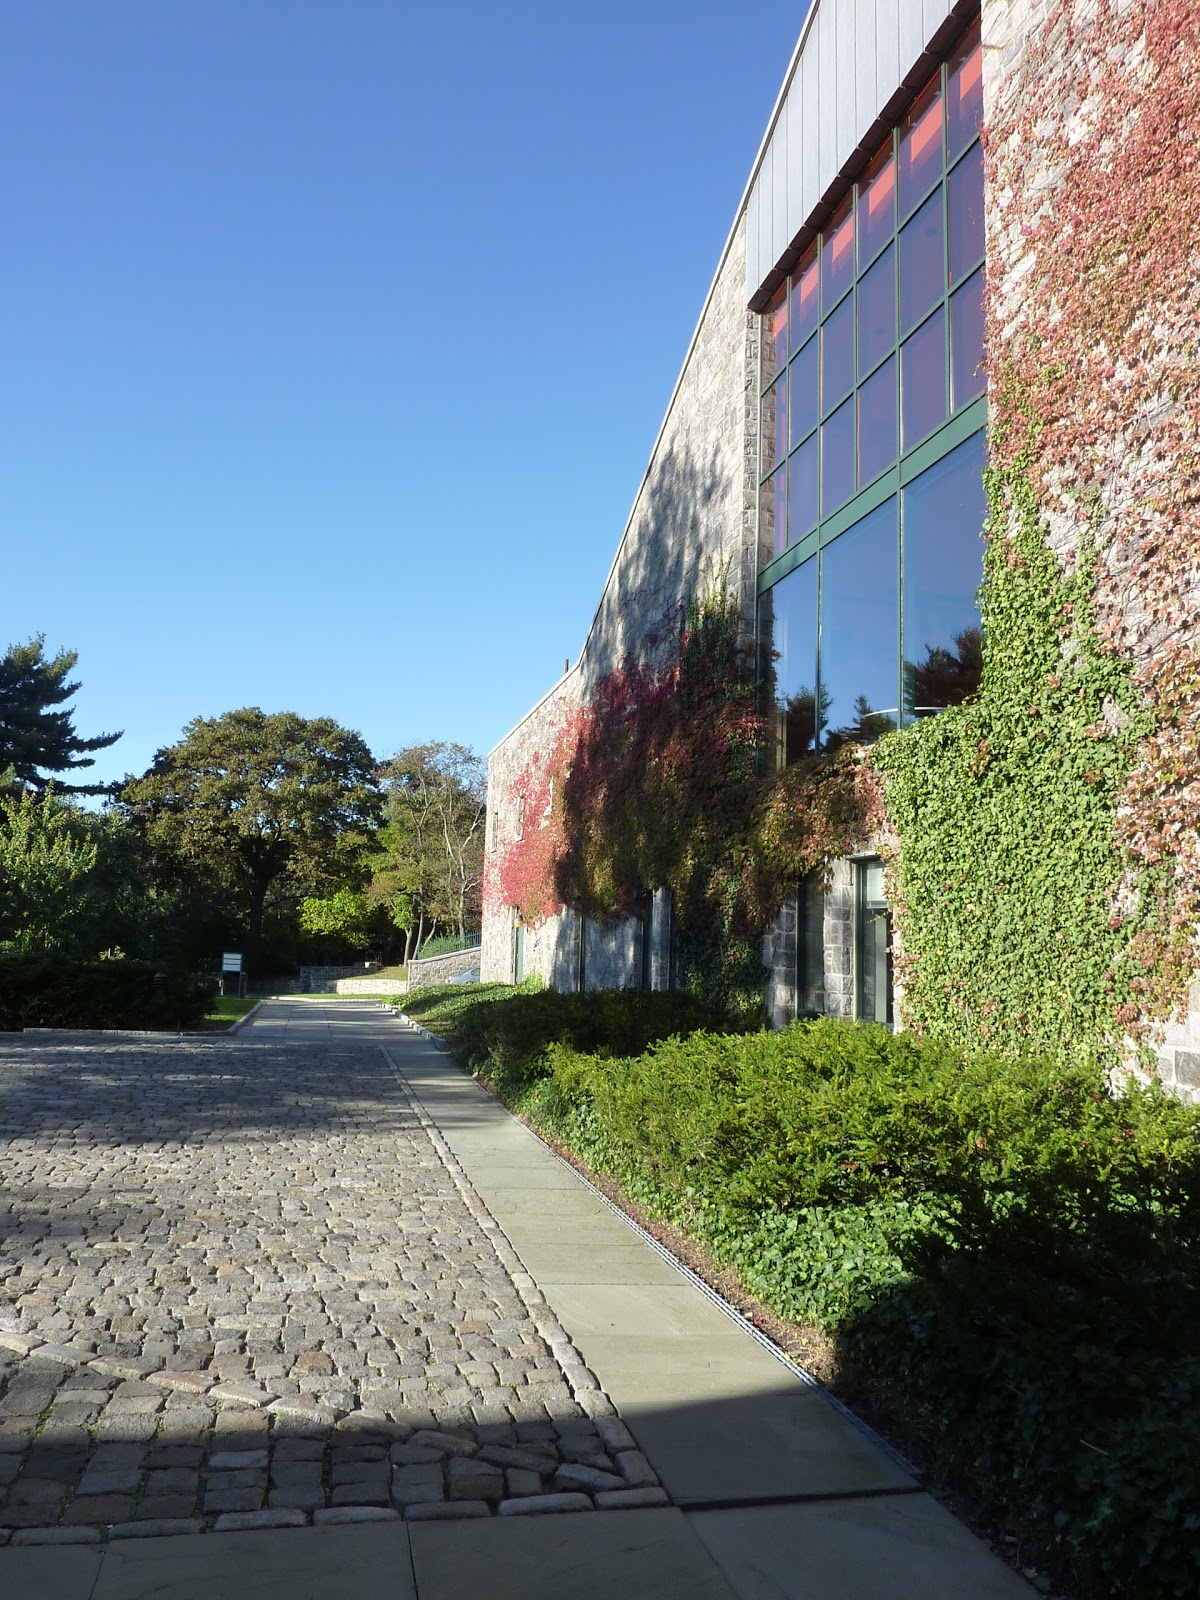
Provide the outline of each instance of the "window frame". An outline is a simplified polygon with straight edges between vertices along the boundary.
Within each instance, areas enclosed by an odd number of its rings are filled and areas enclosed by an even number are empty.
[[[906,110],[831,211],[827,223],[810,242],[762,316],[764,329],[777,314],[779,304],[787,308],[784,324],[785,355],[768,377],[763,352],[766,340],[760,341],[758,506],[760,520],[768,492],[775,493],[772,480],[782,480],[783,526],[775,528],[775,555],[760,571],[759,593],[808,556],[798,556],[783,566],[794,550],[816,536],[809,555],[854,522],[901,485],[907,459],[937,440],[940,455],[983,424],[973,418],[986,403],[986,391],[954,411],[953,355],[951,335],[951,300],[985,264],[985,249],[950,282],[951,174],[978,157],[979,132],[951,159],[948,121],[951,77],[966,40],[979,33],[978,19],[957,39],[934,74],[912,98]],[[849,397],[854,405],[854,494],[826,511],[823,480],[819,485],[817,524],[789,544],[791,458],[815,437],[820,455],[822,427]],[[940,313],[944,317],[943,356],[947,412],[942,422],[909,445],[903,440],[903,389],[900,369],[903,347]],[[942,292],[907,332],[901,335],[901,230],[940,187],[941,191]],[[893,356],[896,361],[896,457],[891,465],[860,486],[858,394]],[[900,149],[906,114],[936,81],[941,109],[941,161],[925,187],[900,210]],[[763,418],[771,388],[790,386],[793,365],[812,340],[818,341],[816,422],[802,435],[792,436],[793,419],[789,393],[783,451],[768,462]],[[893,247],[894,338],[869,368],[859,371],[858,301],[861,281],[882,257],[890,242]],[[846,305],[850,306],[853,385],[826,411],[821,354],[827,320]],[[859,211],[872,174],[887,148],[892,166],[892,230],[878,241],[872,254],[859,259]],[[827,240],[843,219],[848,198],[853,268],[849,285],[826,305],[824,258]],[[811,262],[817,265],[817,320],[805,339],[792,349],[791,316],[795,289]],[[955,426],[969,415],[974,419],[964,432]],[[891,479],[894,488],[874,496]]]

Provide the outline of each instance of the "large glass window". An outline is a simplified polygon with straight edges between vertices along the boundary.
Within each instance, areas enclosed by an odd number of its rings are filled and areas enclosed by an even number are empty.
[[[983,159],[978,135],[982,111],[979,24],[970,29],[873,156],[778,290],[762,320],[761,476],[776,553],[811,532],[817,518],[833,517],[861,490],[983,393]],[[779,486],[766,487],[779,462],[805,450],[789,485],[804,484],[796,516],[778,518]]]
[[[817,562],[812,559],[767,592],[760,601],[759,636],[768,644],[773,658],[765,664],[769,681],[773,684],[777,758],[780,767],[790,764],[813,752],[816,740],[817,652]]]
[[[984,441],[982,433],[967,440],[910,483],[902,494],[904,628],[903,686],[906,717],[919,717],[961,701],[978,687],[981,669],[982,641],[976,597],[982,578],[982,532],[986,511],[983,483]]]
[[[788,764],[818,748],[833,749],[849,741],[869,743],[885,731],[966,699],[978,687],[983,652],[978,593],[982,578],[985,436],[982,428],[906,482],[898,497],[893,494],[764,592],[760,600],[760,636],[773,662],[774,706],[780,764]],[[816,478],[810,458],[806,489],[811,517]],[[790,504],[795,507],[800,492],[793,475]],[[872,435],[862,429],[859,452]],[[862,405],[871,392],[868,386],[858,393]],[[894,445],[894,410],[889,433]]]
[[[897,503],[892,497],[820,552],[820,695],[824,746],[833,748],[852,740],[868,742],[898,724],[898,572]]]

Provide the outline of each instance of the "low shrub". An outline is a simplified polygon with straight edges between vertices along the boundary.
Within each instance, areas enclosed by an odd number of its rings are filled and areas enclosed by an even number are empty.
[[[1156,1599],[1200,1592],[1200,1460],[1193,1446],[1200,1415],[1198,1247],[1200,1243],[1200,1115],[1152,1086],[1116,1095],[1095,1064],[968,1056],[958,1049],[879,1028],[822,1021],[740,1036],[677,1025],[635,1054],[636,1010],[620,995],[611,997],[611,1033],[592,1032],[606,1014],[597,1004],[572,1027],[571,996],[491,997],[459,1020],[459,1042],[517,1108],[654,1211],[690,1229],[784,1317],[819,1323],[836,1341],[844,1390],[898,1420],[899,1436],[972,1499],[983,1522],[1020,1531],[1025,1551],[1077,1592]]]
[[[480,942],[480,936],[476,934],[463,936],[455,935],[444,935],[426,939],[416,954],[415,959],[421,960],[439,955],[453,953],[477,947]]]
[[[456,1039],[472,1065],[485,1065],[512,1087],[549,1074],[552,1051],[559,1046],[600,1059],[638,1055],[654,1042],[690,1034],[728,1019],[690,993],[679,991],[655,992],[614,990],[567,994],[546,990],[531,992],[512,992],[492,998],[482,998],[462,1014],[456,1026]]]
[[[129,960],[67,960],[37,955],[0,957],[0,1030],[16,1031],[26,1027],[169,1030],[200,1027],[208,1007],[211,986],[176,971],[163,971],[150,962]]]

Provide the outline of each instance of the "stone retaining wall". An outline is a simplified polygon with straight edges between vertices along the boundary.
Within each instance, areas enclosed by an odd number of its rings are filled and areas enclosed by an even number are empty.
[[[335,992],[340,995],[382,996],[402,994],[408,991],[408,979],[383,977],[361,977],[336,979]]]
[[[445,983],[456,977],[479,969],[481,962],[481,947],[477,945],[464,950],[446,953],[423,959],[413,960],[408,963],[408,988],[413,990],[428,985]]]

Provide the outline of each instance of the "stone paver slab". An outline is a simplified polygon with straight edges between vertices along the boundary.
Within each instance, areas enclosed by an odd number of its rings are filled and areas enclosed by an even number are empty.
[[[295,1528],[125,1541],[108,1546],[92,1600],[248,1600],[347,1600],[346,1596],[379,1596],[391,1600],[416,1600],[408,1549],[408,1531],[402,1522],[389,1522],[313,1528]]]
[[[1034,1591],[949,1513],[926,1495],[902,1495],[847,1501],[709,1511],[690,1514],[689,1521],[742,1600],[916,1600],[1033,1600]]]
[[[7,1600],[77,1600],[90,1600],[102,1562],[102,1550],[85,1546],[65,1547],[0,1547],[0,1591]]]
[[[660,1600],[731,1600],[734,1593],[681,1514],[673,1510],[608,1511],[602,1515],[507,1515],[503,1519],[445,1524],[423,1522],[410,1525],[412,1557],[420,1600],[463,1600],[464,1595],[487,1595],[490,1600],[612,1600],[613,1596],[645,1596]]]

